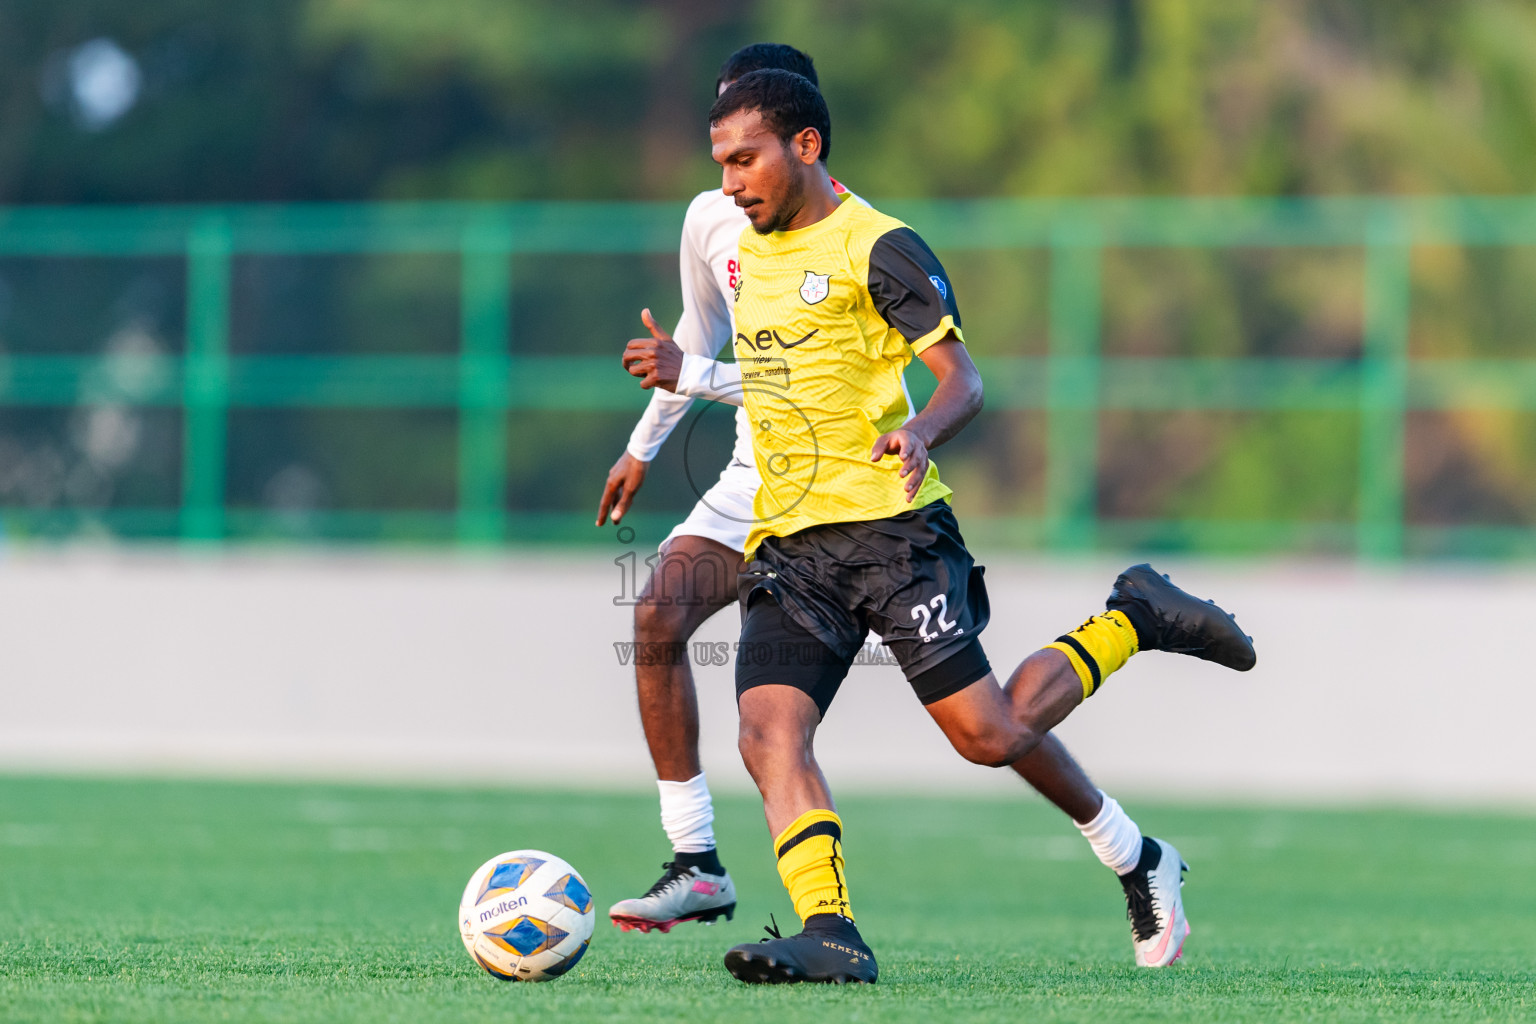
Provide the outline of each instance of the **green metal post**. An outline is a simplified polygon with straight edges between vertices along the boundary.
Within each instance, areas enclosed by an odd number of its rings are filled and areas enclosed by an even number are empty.
[[[465,229],[461,251],[461,343],[460,350],[457,538],[461,544],[500,543],[506,536],[504,497],[507,478],[507,412],[509,403],[510,267],[510,240],[505,226],[482,220]]]
[[[224,493],[229,371],[228,352],[230,242],[228,225],[220,215],[210,215],[196,224],[189,234],[187,248],[188,270],[187,336],[183,380],[183,443],[181,537],[185,543],[220,542],[224,534]]]
[[[1089,222],[1069,221],[1053,230],[1049,288],[1050,314],[1050,348],[1048,365],[1047,444],[1045,507],[1047,542],[1054,551],[1068,552],[1092,549],[1096,538],[1097,494],[1098,399],[1100,371],[1101,271],[1102,253],[1097,232]]]
[[[1357,549],[1362,559],[1393,560],[1402,557],[1404,538],[1404,459],[1410,300],[1410,248],[1407,233],[1395,206],[1383,204],[1370,225],[1366,252],[1364,337],[1361,372]]]

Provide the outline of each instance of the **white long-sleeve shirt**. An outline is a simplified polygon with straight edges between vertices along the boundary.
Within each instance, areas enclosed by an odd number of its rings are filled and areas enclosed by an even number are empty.
[[[742,407],[744,403],[741,369],[738,363],[726,363],[693,354],[685,354],[676,389],[677,395],[706,399]]]
[[[672,336],[684,355],[684,378],[689,386],[680,386],[678,395],[656,387],[626,447],[633,458],[650,462],[697,396],[741,406],[740,375],[734,364],[716,363],[715,356],[734,339],[733,303],[738,274],[738,239],[748,220],[731,197],[716,188],[697,195],[686,210],[678,259],[684,311]],[[754,465],[749,423],[744,409],[738,407],[733,461]]]

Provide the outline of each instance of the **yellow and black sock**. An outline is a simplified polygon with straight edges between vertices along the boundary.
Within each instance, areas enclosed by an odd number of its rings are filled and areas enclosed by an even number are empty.
[[[838,914],[852,922],[853,916],[848,899],[841,842],[841,820],[834,811],[816,808],[801,815],[775,839],[774,844],[780,876],[794,904],[796,912],[803,921],[816,914]]]
[[[1121,668],[1138,649],[1138,636],[1128,617],[1118,609],[1092,617],[1075,630],[1045,647],[1061,651],[1067,656],[1082,683],[1084,698],[1092,695],[1109,675]]]

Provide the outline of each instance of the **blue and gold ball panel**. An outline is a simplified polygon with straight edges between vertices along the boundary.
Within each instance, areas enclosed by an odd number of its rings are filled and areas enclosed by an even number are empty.
[[[508,974],[493,966],[478,953],[471,950],[471,955],[477,964],[490,974],[499,979],[507,981],[514,981],[518,980],[515,975]]]
[[[549,977],[558,977],[567,972],[579,962],[590,944],[590,940],[586,940],[577,951],[558,964],[545,970],[544,974]]]
[[[577,912],[585,914],[591,911],[593,904],[592,896],[582,880],[572,874],[566,874],[556,881],[552,887],[545,893],[546,897],[562,904]]]
[[[527,857],[510,858],[498,864],[484,882],[476,899],[476,904],[517,888],[539,868],[546,862],[540,859]]]
[[[524,957],[551,949],[567,937],[569,933],[538,919],[524,916],[515,919],[503,927],[501,931],[487,931],[483,933],[485,937],[506,951]]]

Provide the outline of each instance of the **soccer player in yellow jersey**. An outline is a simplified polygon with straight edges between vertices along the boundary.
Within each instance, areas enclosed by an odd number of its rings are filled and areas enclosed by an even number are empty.
[[[789,71],[763,70],[744,75],[718,98],[710,113],[712,152],[723,169],[723,186],[751,222],[740,241],[735,348],[760,476],[740,589],[743,623],[736,673],[742,756],[761,792],[781,876],[805,928],[801,933],[734,947],[724,958],[729,971],[744,982],[876,981],[876,962],[854,923],[842,852],[842,823],[811,747],[818,726],[870,628],[891,648],[919,699],[959,753],[973,762],[1020,771],[1055,726],[1140,649],[1186,653],[1244,671],[1256,662],[1252,644],[1226,612],[1179,589],[1146,565],[1132,567],[1115,579],[1106,610],[1029,657],[999,686],[977,637],[991,617],[981,573],[965,546],[930,451],[957,434],[982,408],[982,382],[965,348],[953,288],[940,262],[910,227],[835,192],[821,156],[832,126],[816,86]],[[1171,846],[1148,838],[1142,914],[1176,902],[1182,862]],[[939,385],[922,411],[914,410],[901,373],[914,353],[933,371]],[[1170,921],[1137,962],[1171,962],[1181,948],[1188,924]]]

